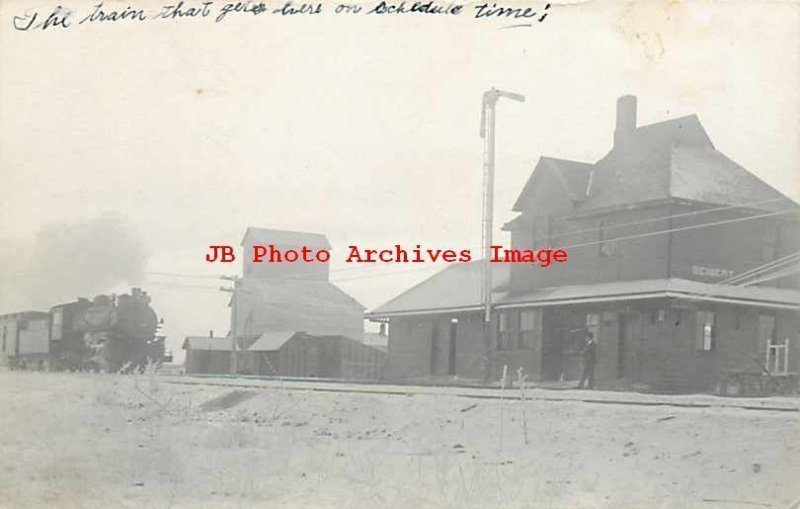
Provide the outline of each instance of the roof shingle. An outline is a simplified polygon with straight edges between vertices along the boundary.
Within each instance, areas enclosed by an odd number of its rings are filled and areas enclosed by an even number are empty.
[[[449,266],[369,313],[373,317],[415,311],[427,311],[439,309],[453,310],[479,307],[483,304],[482,293],[482,261],[478,260],[474,262],[454,264]],[[493,295],[500,296],[504,294],[508,287],[510,273],[508,264],[498,263],[492,263]]]

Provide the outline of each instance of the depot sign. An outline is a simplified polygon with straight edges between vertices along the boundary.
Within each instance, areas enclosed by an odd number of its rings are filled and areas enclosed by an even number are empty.
[[[693,275],[709,277],[716,278],[726,278],[734,276],[734,271],[728,269],[707,267],[697,266],[692,266],[692,273]]]

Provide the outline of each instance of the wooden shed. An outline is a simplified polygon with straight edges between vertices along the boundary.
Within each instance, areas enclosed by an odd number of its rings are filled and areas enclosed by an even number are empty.
[[[279,376],[346,379],[358,380],[381,379],[386,358],[386,352],[380,348],[340,335],[314,335],[300,331],[275,331],[262,334],[248,349],[247,362],[247,369],[250,373],[265,376]]]
[[[230,373],[231,359],[231,339],[223,337],[189,336],[186,337],[182,347],[186,351],[185,366],[185,372],[188,374],[225,374]]]

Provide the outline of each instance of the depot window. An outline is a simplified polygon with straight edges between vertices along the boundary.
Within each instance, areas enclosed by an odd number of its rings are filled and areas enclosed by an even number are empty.
[[[780,226],[774,222],[767,225],[765,229],[765,237],[762,246],[762,253],[763,261],[768,262],[776,260],[779,256],[780,234]]]
[[[524,310],[520,312],[520,328],[518,340],[518,348],[523,349],[533,348],[536,326],[536,311],[532,310]]]
[[[696,332],[696,348],[700,351],[713,351],[715,348],[715,314],[710,311],[697,311]]]
[[[758,318],[758,326],[760,347],[767,346],[776,342],[776,336],[775,317],[771,315],[760,315]]]
[[[615,255],[616,246],[611,231],[614,225],[609,221],[600,221],[598,225],[598,255],[602,257],[609,257]]]
[[[600,340],[601,315],[596,313],[591,313],[586,315],[586,326],[587,330],[591,333],[596,342]]]
[[[506,311],[499,314],[498,325],[498,349],[503,350],[512,350],[516,345],[514,334],[519,330],[519,313],[511,311]]]

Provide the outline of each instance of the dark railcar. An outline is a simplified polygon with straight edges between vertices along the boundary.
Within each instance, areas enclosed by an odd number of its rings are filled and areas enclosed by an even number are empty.
[[[99,295],[91,302],[85,299],[51,308],[51,352],[55,369],[117,371],[126,367],[135,368],[145,364],[150,360],[161,363],[165,360],[164,337],[156,335],[159,325],[157,315],[150,305],[150,297],[138,288],[134,288],[131,293],[117,296]]]

